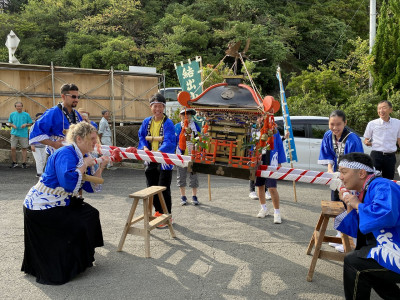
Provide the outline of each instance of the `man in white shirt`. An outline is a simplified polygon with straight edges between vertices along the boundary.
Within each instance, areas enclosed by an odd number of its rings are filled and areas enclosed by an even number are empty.
[[[98,133],[101,141],[101,144],[105,145],[109,145],[112,146],[112,134],[110,126],[108,122],[108,121],[110,118],[110,114],[108,110],[105,110],[101,112],[103,116],[101,120],[100,120]]]
[[[390,113],[392,112],[392,105],[390,101],[384,100],[378,103],[377,111],[380,118],[369,122],[366,128],[364,135],[365,139],[364,144],[372,147],[371,157],[376,169],[382,172],[382,177],[393,180],[395,172],[396,158],[395,154],[397,150],[397,146],[396,143],[400,145],[400,120],[390,117]]]

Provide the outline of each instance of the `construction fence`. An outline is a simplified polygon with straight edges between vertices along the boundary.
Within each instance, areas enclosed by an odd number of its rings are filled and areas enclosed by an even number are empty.
[[[14,102],[23,102],[24,110],[29,113],[33,120],[37,113],[42,113],[49,108],[61,102],[60,89],[64,83],[75,83],[79,88],[81,98],[77,109],[81,108],[90,113],[90,119],[98,123],[102,116],[100,111],[107,110],[111,111],[111,123],[115,144],[119,146],[134,146],[137,142],[137,131],[142,120],[151,115],[148,99],[159,90],[162,80],[162,74],[154,73],[139,73],[115,70],[112,68],[108,70],[88,69],[38,65],[0,63],[0,128],[6,123],[11,112],[15,111]],[[5,141],[9,145],[9,135],[5,130],[0,131],[1,149]]]

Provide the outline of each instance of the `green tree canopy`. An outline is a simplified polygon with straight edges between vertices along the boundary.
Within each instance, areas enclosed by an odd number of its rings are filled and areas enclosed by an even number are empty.
[[[383,3],[380,13],[376,38],[373,53],[375,56],[375,64],[373,68],[374,78],[374,87],[379,95],[385,98],[391,93],[399,88],[400,88],[400,2],[395,0],[389,0],[383,2]]]

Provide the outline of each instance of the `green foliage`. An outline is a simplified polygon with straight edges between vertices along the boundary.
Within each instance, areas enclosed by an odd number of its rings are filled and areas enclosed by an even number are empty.
[[[180,121],[181,123],[180,114],[181,109],[179,108],[180,109],[176,109],[170,118],[173,122],[175,124],[179,123]]]
[[[224,81],[224,76],[229,75],[233,75],[233,71],[229,68],[223,63],[222,63],[217,66],[210,65],[206,65],[203,69],[203,76],[204,80],[203,89],[204,90],[213,85]]]
[[[354,47],[345,58],[333,61],[328,64],[322,64],[316,68],[310,66],[308,70],[304,71],[298,76],[294,76],[291,81],[287,86],[287,90],[294,95],[287,99],[291,115],[313,115],[328,116],[334,109],[341,109],[345,111],[348,118],[348,124],[360,132],[363,132],[367,123],[372,119],[376,118],[376,106],[380,98],[373,93],[369,92],[368,82],[369,78],[368,70],[373,64],[373,58],[368,53],[368,41],[359,38],[348,42]]]
[[[120,34],[137,38],[140,34],[142,27],[143,12],[140,9],[140,1],[134,0],[109,0],[108,6],[104,5],[100,10],[98,14],[88,16],[82,20],[75,20],[72,22],[79,31],[89,34],[107,34],[115,36]]]
[[[379,96],[371,92],[365,91],[358,95],[354,95],[349,98],[348,105],[343,108],[347,118],[349,126],[351,127],[361,134],[364,133],[367,123],[372,120],[377,118],[377,105],[380,100]]]
[[[278,95],[278,83],[275,75],[278,64],[287,85],[289,106],[292,115],[328,115],[333,109],[340,108],[346,110],[352,127],[361,128],[369,120],[376,117],[376,104],[380,97],[368,90],[369,70],[373,68],[376,89],[380,95],[391,100],[395,107],[399,107],[400,57],[399,31],[400,9],[398,0],[387,0],[382,5],[375,51],[376,57],[368,55],[368,1],[350,0],[315,0],[293,1],[271,0],[267,1],[251,0],[98,0],[17,0],[9,2],[9,6],[0,17],[0,39],[4,41],[11,29],[22,39],[16,54],[21,63],[44,64],[49,65],[52,61],[57,65],[77,67],[127,70],[129,65],[153,66],[160,72],[165,72],[167,86],[179,85],[173,64],[202,55],[204,67],[203,79],[207,77],[224,56],[229,43],[242,41],[239,52],[243,52],[246,40],[250,38],[250,46],[244,57],[246,66],[259,90],[265,93]],[[228,56],[206,82],[204,88],[223,81],[223,75],[233,75],[231,68],[236,59]],[[0,48],[0,61],[9,61],[6,48]],[[237,68],[245,75],[244,67],[239,60]],[[378,0],[378,7],[383,1]]]
[[[380,13],[375,45],[372,53],[375,55],[375,65],[373,69],[374,77],[374,87],[379,95],[380,94],[384,99],[400,87],[400,9],[400,3],[396,0],[389,0],[383,2],[383,3]]]
[[[200,147],[203,149],[208,149],[208,144],[210,140],[210,137],[208,133],[204,134],[203,132],[199,132],[197,137],[193,138],[191,141],[194,145],[195,149],[199,150],[197,149]]]

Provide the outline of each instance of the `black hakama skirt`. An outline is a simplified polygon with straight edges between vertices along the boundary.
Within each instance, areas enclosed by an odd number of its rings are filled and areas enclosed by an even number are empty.
[[[98,210],[87,203],[83,202],[81,205],[56,207],[45,210],[30,210],[23,207],[24,215],[24,236],[25,248],[24,257],[21,270],[36,277],[36,281],[41,284],[58,285],[63,284],[69,281],[88,267],[93,266],[95,249],[104,245]]]

